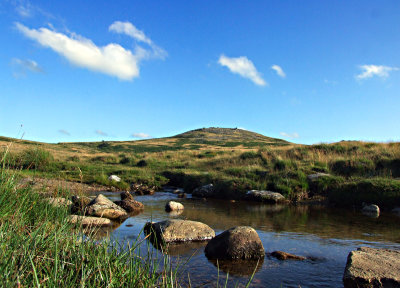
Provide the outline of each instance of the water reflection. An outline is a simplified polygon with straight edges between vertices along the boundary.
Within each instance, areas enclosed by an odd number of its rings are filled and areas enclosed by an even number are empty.
[[[218,269],[230,275],[239,276],[250,276],[254,274],[252,273],[256,273],[259,272],[262,267],[264,262],[264,258],[257,260],[207,260],[211,263]]]
[[[342,279],[348,253],[360,246],[369,246],[379,248],[400,249],[400,227],[396,216],[383,212],[379,218],[371,218],[364,215],[359,211],[333,208],[320,205],[314,206],[305,206],[265,205],[254,203],[237,201],[233,203],[226,201],[208,199],[206,202],[201,199],[177,199],[177,195],[170,193],[157,193],[152,196],[137,196],[135,199],[145,204],[145,210],[140,214],[129,218],[111,234],[122,244],[135,241],[138,236],[143,241],[143,227],[147,221],[155,222],[176,218],[203,222],[215,230],[216,234],[235,226],[250,226],[256,229],[267,253],[280,250],[294,254],[306,256],[310,260],[302,261],[281,261],[267,256],[258,266],[251,287],[312,287],[343,287]],[[153,247],[147,239],[143,242],[144,252],[149,244],[159,256],[165,253],[171,256],[172,261],[190,259],[182,269],[184,274],[190,273],[191,285],[195,287],[208,283],[205,287],[214,287],[218,277],[223,277],[229,271],[229,288],[237,283],[244,287],[256,267],[255,263],[234,263],[230,261],[209,261],[204,254],[204,248],[207,242],[201,242],[173,244],[161,251]],[[174,199],[185,206],[181,214],[169,214],[164,211],[166,202]],[[108,197],[118,198],[119,194],[110,195]],[[222,273],[218,276],[218,266]]]

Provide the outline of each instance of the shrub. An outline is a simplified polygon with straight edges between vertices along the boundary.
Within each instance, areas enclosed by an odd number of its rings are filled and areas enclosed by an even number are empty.
[[[240,159],[243,160],[254,159],[258,159],[260,157],[258,153],[251,151],[247,151],[249,152],[245,152],[240,155]]]
[[[138,161],[136,165],[138,167],[146,167],[148,164],[146,160],[142,159],[143,160]]]
[[[373,161],[368,159],[356,159],[354,160],[340,160],[336,161],[331,164],[331,170],[335,173],[344,176],[348,177],[351,176],[370,176],[374,174],[375,170],[375,165]]]
[[[328,191],[328,195],[329,201],[341,206],[350,206],[352,205],[361,206],[363,202],[389,208],[400,205],[400,180],[380,179],[368,179],[366,180],[355,181],[343,183],[334,187]]]
[[[52,167],[51,167],[54,162],[54,158],[52,154],[48,151],[39,148],[35,148],[33,149],[29,149],[24,151],[18,156],[20,165],[21,164],[22,169],[33,170],[46,171],[51,170]]]

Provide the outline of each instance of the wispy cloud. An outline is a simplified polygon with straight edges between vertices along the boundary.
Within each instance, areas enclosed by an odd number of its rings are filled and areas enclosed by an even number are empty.
[[[27,18],[32,17],[34,13],[34,9],[32,5],[28,2],[23,2],[21,1],[15,5],[15,9],[18,14],[22,17]]]
[[[333,80],[324,79],[324,83],[330,85],[334,86],[338,84],[338,82]]]
[[[385,78],[389,77],[389,73],[393,71],[398,71],[399,69],[398,67],[394,67],[379,65],[362,65],[358,67],[362,70],[362,72],[354,77],[358,80],[361,80],[374,77],[375,76],[383,78]]]
[[[105,46],[97,46],[90,40],[74,33],[64,34],[48,28],[31,29],[20,23],[15,23],[16,27],[22,34],[44,46],[50,48],[54,51],[67,59],[74,65],[94,71],[117,77],[122,80],[131,80],[139,75],[139,62],[144,59],[149,57],[150,53],[144,48],[137,46],[134,52],[124,48],[120,45],[115,43],[111,43]]]
[[[280,135],[287,138],[299,138],[299,134],[295,132],[293,133],[280,132]]]
[[[247,57],[243,56],[235,58],[231,58],[224,55],[221,55],[218,61],[219,65],[227,67],[232,73],[238,74],[243,77],[249,79],[257,85],[262,86],[266,86],[268,83],[262,78],[260,74],[255,67],[252,61],[250,61]]]
[[[137,138],[144,139],[152,137],[148,134],[144,133],[134,133],[130,136],[133,138]]]
[[[108,134],[103,131],[99,130],[96,130],[95,133],[101,136],[108,136]]]
[[[37,62],[29,59],[25,59],[13,58],[11,61],[12,67],[14,71],[13,72],[13,76],[17,78],[21,77],[22,76],[26,76],[27,72],[40,73],[44,73],[43,69],[39,66]]]
[[[283,70],[280,66],[276,65],[272,65],[271,68],[272,70],[276,71],[277,75],[283,78],[287,77],[286,76],[285,72]]]
[[[141,52],[147,52],[145,53],[148,57],[152,57],[164,59],[167,55],[166,51],[156,45],[150,38],[146,36],[144,32],[140,30],[131,23],[127,22],[116,21],[109,26],[109,31],[114,32],[120,34],[124,34],[129,36],[139,42],[146,43],[152,48],[151,52],[146,50]],[[137,48],[140,49],[141,47]]]
[[[68,136],[72,135],[69,133],[69,132],[63,129],[61,129],[57,131],[60,133]]]

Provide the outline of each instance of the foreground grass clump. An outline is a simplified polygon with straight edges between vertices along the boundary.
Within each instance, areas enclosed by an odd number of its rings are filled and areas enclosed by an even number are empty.
[[[107,242],[82,241],[82,231],[67,222],[68,212],[66,208],[54,208],[44,201],[42,195],[26,189],[18,188],[16,184],[16,176],[3,166],[0,171],[0,287],[177,287],[176,270],[171,270],[169,265],[159,266],[158,261],[149,254],[139,257],[134,252],[134,248],[121,250]]]

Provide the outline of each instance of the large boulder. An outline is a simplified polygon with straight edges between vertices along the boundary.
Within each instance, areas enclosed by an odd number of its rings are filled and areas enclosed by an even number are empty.
[[[255,229],[247,226],[238,226],[225,231],[209,241],[205,249],[205,254],[210,259],[259,259],[264,257],[265,253],[263,245]]]
[[[79,223],[84,227],[107,227],[112,225],[112,223],[110,219],[104,218],[94,217],[82,216],[74,215],[70,215],[69,217],[68,215],[68,220],[70,223],[75,224]]]
[[[184,205],[178,202],[173,201],[169,201],[169,203],[168,201],[165,207],[165,210],[168,212],[180,210],[183,210],[184,209]]]
[[[384,249],[378,249],[366,247],[362,247],[349,253],[347,260],[347,262],[343,278],[344,288],[362,287],[400,287],[400,251]]]
[[[201,198],[205,198],[212,197],[214,194],[215,190],[213,184],[208,184],[197,188],[193,190],[192,195],[193,196]]]
[[[144,209],[144,205],[141,202],[134,200],[133,196],[128,192],[122,192],[120,195],[121,199],[122,200],[113,202],[125,210],[129,213],[143,210]]]
[[[251,190],[246,193],[244,200],[262,202],[267,203],[271,203],[275,204],[276,203],[280,203],[285,201],[285,197],[281,194],[276,192],[259,190]]]
[[[123,209],[101,194],[100,194],[88,204],[86,208],[86,214],[90,216],[93,216],[107,218],[113,220],[117,220],[122,219],[127,217],[127,212]]]
[[[154,223],[147,222],[144,228],[145,234],[151,234],[153,237],[153,239],[157,239],[160,243],[178,242],[193,241],[200,241],[212,239],[215,235],[215,231],[207,225],[203,223],[194,221],[173,219]]]

